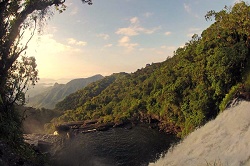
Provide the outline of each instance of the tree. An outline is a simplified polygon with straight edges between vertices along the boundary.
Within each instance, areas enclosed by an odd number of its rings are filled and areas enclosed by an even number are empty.
[[[25,88],[16,87],[16,80],[23,79],[24,73],[19,75],[17,70],[20,70],[29,68],[29,72],[26,69],[25,74],[26,81],[23,80],[18,82],[22,84],[30,82],[33,84],[37,81],[37,75],[36,70],[35,59],[26,57],[22,59],[23,63],[17,61],[20,56],[24,53],[28,46],[29,42],[33,36],[37,25],[41,25],[42,22],[46,21],[47,16],[51,13],[50,7],[54,5],[59,12],[64,11],[66,7],[64,4],[66,0],[0,0],[0,97],[1,111],[8,110],[7,107],[12,105],[16,101],[20,100],[20,93],[15,93],[21,90],[22,92]],[[21,40],[27,28],[33,29],[29,39],[25,44],[21,44]],[[92,4],[92,0],[82,0],[83,3],[87,3],[90,5]],[[12,89],[10,92],[10,88],[18,88],[18,90]],[[26,87],[26,84],[21,86]]]
[[[15,142],[21,138],[21,129],[20,131],[21,121],[20,116],[16,112],[13,106],[18,104],[22,106],[25,102],[25,93],[29,85],[34,85],[38,79],[35,58],[33,57],[26,57],[25,54],[29,42],[33,36],[38,26],[38,33],[41,29],[43,24],[49,16],[50,17],[53,13],[50,7],[55,7],[59,12],[63,12],[67,8],[64,4],[66,0],[0,0],[0,137]],[[28,28],[31,32],[29,39],[23,44],[22,38],[23,40],[24,33]],[[92,0],[82,0],[83,3],[92,4]]]
[[[225,6],[225,8],[219,12],[211,11],[210,11],[205,15],[206,20],[210,20],[215,19],[215,22],[210,29],[210,33],[211,33],[215,34],[217,39],[221,39],[224,34],[226,37],[223,42],[228,42],[232,44],[235,44],[236,42],[245,41],[247,46],[250,46],[250,23],[249,16],[250,6],[245,3],[247,2],[242,1],[238,3],[236,3],[233,7],[229,7]],[[207,37],[212,37],[215,36],[210,34],[210,36],[208,34]]]

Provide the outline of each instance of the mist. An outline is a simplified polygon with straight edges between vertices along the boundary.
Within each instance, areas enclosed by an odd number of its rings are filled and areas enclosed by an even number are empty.
[[[230,108],[219,114],[217,118],[209,122],[204,126],[198,129],[185,138],[181,143],[169,149],[167,153],[155,163],[149,164],[151,166],[182,166],[205,165],[242,166],[250,165],[250,123],[250,102],[242,101],[239,105]]]
[[[22,129],[24,134],[28,134],[35,133],[44,134],[46,133],[44,127],[45,124],[50,122],[53,118],[59,116],[60,114],[60,112],[53,110],[42,108],[38,109],[30,107],[20,107],[18,108],[20,115],[22,115],[24,118],[22,122]]]

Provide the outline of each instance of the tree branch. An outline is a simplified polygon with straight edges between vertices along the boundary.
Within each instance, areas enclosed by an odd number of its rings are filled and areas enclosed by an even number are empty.
[[[43,0],[39,1],[32,1],[28,4],[26,6],[24,10],[20,12],[20,13],[16,19],[15,23],[12,26],[10,30],[8,39],[5,42],[3,46],[3,48],[11,48],[11,47],[14,43],[20,31],[21,25],[29,15],[35,11],[39,11],[44,10],[49,7],[53,5],[59,5],[64,3],[65,1],[66,0],[60,1],[62,0]],[[5,66],[6,71],[11,67],[14,62],[14,61],[19,57],[14,54],[12,56],[6,57],[6,56],[10,55],[10,49],[5,49],[2,56],[3,56],[3,59],[6,59]]]

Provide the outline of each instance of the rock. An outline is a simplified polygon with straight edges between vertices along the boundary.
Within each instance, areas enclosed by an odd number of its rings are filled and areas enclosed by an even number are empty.
[[[85,130],[80,133],[85,133],[96,132],[97,130],[98,129],[94,129],[90,130]]]
[[[93,119],[95,120],[88,120],[84,121],[84,125],[96,124],[98,121],[98,119]]]
[[[125,125],[124,128],[129,130],[133,128],[133,124],[131,123],[129,123]]]
[[[228,108],[234,107],[238,105],[242,100],[241,98],[237,97],[235,98],[226,104],[225,108],[227,109]]]
[[[250,92],[240,92],[239,97],[240,98],[241,98],[247,101],[250,101]]]
[[[55,128],[59,135],[63,133],[67,132],[71,129],[70,126],[66,125],[59,125],[55,127]]]
[[[24,141],[29,144],[33,146],[36,150],[41,152],[45,154],[47,153],[52,154],[56,153],[54,152],[58,147],[59,146],[62,139],[61,137],[50,134],[24,134],[23,137],[24,137]]]
[[[41,140],[38,140],[37,146],[38,150],[42,152],[42,153],[46,153],[49,152],[52,147],[52,143]]]
[[[0,165],[3,166],[31,166],[35,164],[30,162],[32,161],[29,161],[23,158],[23,157],[18,154],[17,153],[12,147],[5,142],[4,141],[0,141]]]
[[[99,131],[106,131],[113,127],[114,125],[114,123],[112,122],[108,122],[110,123],[99,124],[96,126],[96,130]]]

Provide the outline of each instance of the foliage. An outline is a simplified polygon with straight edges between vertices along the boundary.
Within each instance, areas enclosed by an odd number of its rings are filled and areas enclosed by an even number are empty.
[[[1,113],[0,116],[0,136],[1,140],[3,140],[7,141],[11,144],[16,143],[20,143],[22,140],[22,133],[20,129],[21,124],[21,120],[19,115],[16,111],[12,110],[10,110],[10,111],[4,114]]]
[[[25,104],[25,94],[31,84],[33,87],[38,80],[38,72],[36,68],[36,61],[34,57],[21,57],[21,61],[16,61],[11,68],[9,72],[6,84],[6,97],[7,103],[11,104],[12,106],[15,102],[21,105]]]
[[[246,90],[246,91],[250,91],[250,61],[247,61],[247,63],[245,67],[245,69],[243,73],[242,82],[244,82],[244,86]]]
[[[22,129],[23,133],[45,133],[44,126],[45,124],[50,122],[53,118],[61,115],[61,113],[54,110],[47,109],[43,108],[37,109],[30,107],[20,106],[15,109],[19,111],[17,112],[23,116],[21,117],[24,117],[22,121]],[[33,125],[30,125],[31,124]]]
[[[106,77],[98,81],[92,83],[84,89],[83,90],[79,90],[75,93],[73,93],[68,96],[62,101],[56,104],[56,110],[64,111],[68,110],[75,109],[80,106],[88,100],[98,95],[106,88],[118,78],[124,75],[123,73],[119,74],[114,74],[108,77]]]
[[[36,152],[30,148],[27,149],[28,145],[24,144],[21,129],[22,117],[17,113],[16,108],[17,105],[23,105],[25,102],[25,93],[30,85],[34,85],[38,79],[35,58],[25,56],[25,51],[38,26],[39,26],[38,32],[42,31],[42,26],[46,20],[51,16],[50,9],[51,6],[55,6],[58,11],[61,12],[65,9],[64,0],[1,0],[0,3],[0,140],[6,142],[27,160],[35,160],[40,160],[30,165],[43,165],[43,161],[31,154]],[[30,37],[27,41],[22,41],[25,31],[26,33],[28,28],[31,32]],[[92,0],[81,0],[85,3],[92,4]]]
[[[1,100],[0,105],[0,111],[1,123],[11,123],[5,126],[1,124],[1,131],[10,132],[10,136],[20,128],[20,119],[14,109],[15,104],[25,104],[25,96],[24,94],[30,84],[34,84],[37,80],[37,72],[36,67],[35,58],[22,56],[24,52],[27,47],[30,40],[34,34],[34,31],[32,31],[31,36],[25,44],[21,43],[24,34],[24,30],[28,28],[36,28],[37,23],[43,21],[47,12],[46,8],[56,3],[51,1],[20,1],[4,0],[0,2],[0,60],[0,96]],[[13,128],[8,126],[16,126]],[[59,5],[59,0],[57,4]],[[12,137],[15,139],[15,136]],[[5,135],[1,135],[1,137]]]
[[[220,112],[224,111],[229,103],[231,102],[229,101],[233,101],[232,100],[243,85],[240,83],[232,87],[228,93],[227,95],[226,93],[226,95],[219,106],[220,110]]]
[[[117,122],[135,118],[139,118],[143,115],[156,118],[160,121],[162,129],[169,130],[169,126],[175,132],[180,132],[179,135],[183,137],[208,120],[216,116],[219,112],[219,106],[225,96],[230,90],[234,86],[240,83],[244,84],[245,79],[245,73],[249,73],[249,30],[250,24],[249,13],[250,7],[244,2],[236,3],[232,8],[226,7],[221,12],[210,11],[206,16],[207,20],[215,18],[215,22],[210,27],[203,31],[201,37],[194,35],[190,41],[186,43],[184,47],[178,49],[174,52],[174,56],[161,63],[152,64],[136,71],[136,72],[119,77],[102,88],[103,80],[93,84],[71,95],[57,105],[57,109],[64,110],[68,110],[61,116],[53,121],[58,123],[64,121],[76,121],[80,120],[104,118],[104,121],[112,121]],[[105,79],[112,79],[111,75]],[[95,90],[99,91],[96,94]]]

